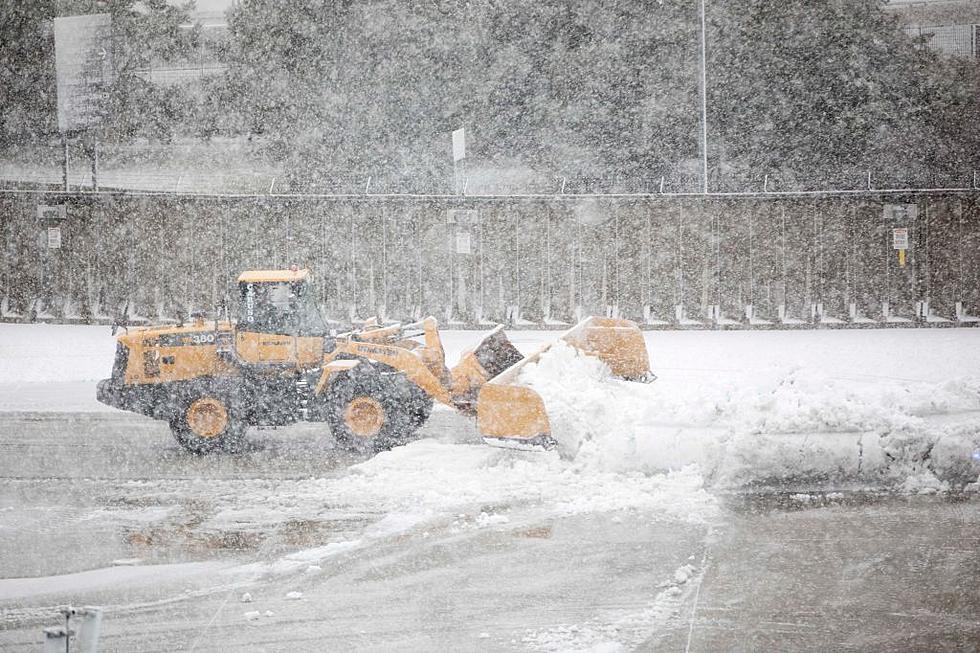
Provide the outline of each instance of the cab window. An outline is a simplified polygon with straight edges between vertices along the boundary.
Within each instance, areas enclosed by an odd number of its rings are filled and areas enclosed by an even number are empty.
[[[326,334],[326,327],[314,300],[312,289],[308,283],[274,282],[270,283],[241,283],[241,306],[242,326],[247,330],[259,332],[303,336],[318,336]]]

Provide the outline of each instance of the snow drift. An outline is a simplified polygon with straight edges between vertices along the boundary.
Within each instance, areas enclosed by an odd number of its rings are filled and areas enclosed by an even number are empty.
[[[635,384],[612,378],[606,365],[560,342],[521,373],[520,381],[543,397],[562,456],[583,468],[608,472],[631,471],[649,474],[696,464],[712,487],[726,487],[797,482],[896,487],[911,491],[926,491],[975,482],[980,471],[972,453],[980,449],[980,379],[968,378],[943,382],[872,381],[837,378],[802,368],[776,369],[757,375],[752,387],[740,387],[735,381]]]

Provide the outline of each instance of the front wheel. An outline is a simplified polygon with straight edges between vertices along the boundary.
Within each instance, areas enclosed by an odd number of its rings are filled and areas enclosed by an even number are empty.
[[[375,366],[364,363],[344,374],[332,382],[325,398],[326,408],[326,418],[332,433],[339,444],[345,448],[360,452],[377,452],[411,441],[427,416],[424,406],[420,408],[418,395],[421,391],[400,374],[393,372],[384,372]]]
[[[212,383],[199,383],[181,393],[177,402],[177,411],[170,421],[170,426],[175,439],[183,448],[192,453],[201,455],[219,451],[235,453],[241,451],[244,446],[244,437],[247,425],[241,420],[235,395],[232,391],[220,388]]]

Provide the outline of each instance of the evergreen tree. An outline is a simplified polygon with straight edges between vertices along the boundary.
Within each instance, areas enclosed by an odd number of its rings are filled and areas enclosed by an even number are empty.
[[[841,2],[837,0],[748,0],[738,3],[709,3],[708,73],[710,162],[715,173],[740,177],[771,173],[789,187],[804,185],[831,187],[862,182],[865,170],[873,169],[896,180],[909,177],[920,179],[927,169],[937,165],[953,134],[942,134],[957,96],[966,105],[961,75],[901,30],[895,18],[883,11],[884,2]]]
[[[50,21],[54,14],[54,3],[50,1],[32,2],[8,2],[0,5],[0,107],[4,107],[0,115],[0,147],[5,147],[27,138],[35,138],[56,131],[54,58],[51,44],[53,39]]]

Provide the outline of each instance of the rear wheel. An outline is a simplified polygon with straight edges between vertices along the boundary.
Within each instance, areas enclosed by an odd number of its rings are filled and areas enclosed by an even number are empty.
[[[170,422],[172,433],[179,444],[191,453],[206,454],[217,451],[234,452],[241,451],[244,446],[244,437],[247,426],[241,418],[237,399],[233,390],[221,387],[213,382],[199,382],[182,392],[177,402],[177,410]]]
[[[340,445],[348,449],[361,452],[374,452],[386,450],[414,439],[419,428],[424,422],[431,407],[431,400],[402,375],[393,371],[388,373],[380,366],[363,363],[331,382],[326,398],[326,417],[332,433]]]

